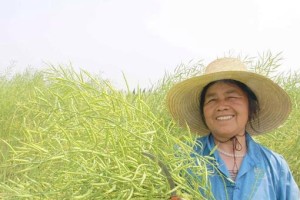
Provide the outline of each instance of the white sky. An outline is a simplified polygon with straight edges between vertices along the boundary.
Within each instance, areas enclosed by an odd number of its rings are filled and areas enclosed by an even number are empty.
[[[122,71],[124,72],[132,88],[138,84],[142,87],[148,87],[150,82],[154,82],[163,77],[165,71],[172,71],[181,63],[187,63],[191,60],[197,61],[203,59],[205,64],[229,52],[245,55],[254,56],[269,50],[275,54],[281,52],[284,58],[283,65],[287,69],[300,69],[299,55],[300,39],[300,16],[298,0],[155,0],[31,0],[0,0],[0,67],[2,72],[9,66],[13,65],[16,70],[23,70],[29,66],[35,68],[45,67],[45,63],[68,65],[70,62],[76,68],[80,67],[94,74],[102,74],[102,77],[109,79],[118,87],[123,87]]]

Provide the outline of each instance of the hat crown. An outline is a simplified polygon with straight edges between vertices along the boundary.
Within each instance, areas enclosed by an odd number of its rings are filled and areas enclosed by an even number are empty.
[[[212,62],[207,66],[205,70],[205,74],[216,73],[216,72],[229,71],[247,71],[247,69],[244,63],[239,60],[240,59],[234,58],[220,58],[222,59],[218,59]]]

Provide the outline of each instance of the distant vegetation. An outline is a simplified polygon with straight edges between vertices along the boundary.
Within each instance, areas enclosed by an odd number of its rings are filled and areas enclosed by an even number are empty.
[[[71,66],[49,66],[48,70],[38,71],[29,70],[11,77],[6,74],[0,74],[0,102],[1,106],[0,113],[0,198],[7,199],[148,199],[168,199],[171,193],[167,178],[159,164],[164,163],[170,172],[176,184],[174,191],[187,199],[204,199],[195,188],[201,187],[210,196],[210,190],[207,180],[208,172],[204,164],[212,161],[207,158],[199,157],[200,166],[193,166],[190,156],[191,146],[195,136],[187,131],[179,128],[171,119],[166,109],[165,102],[165,94],[173,84],[183,79],[203,73],[203,67],[202,62],[179,65],[173,73],[167,74],[151,88],[139,88],[131,89],[129,85],[126,91],[117,90],[108,80],[104,80],[85,71],[76,72]],[[277,73],[280,63],[280,55],[274,55],[267,53],[261,56],[242,58],[248,63],[252,70],[268,76],[281,85],[289,94],[293,103],[293,111],[285,124],[271,133],[255,137],[255,139],[284,156],[288,163],[299,186],[300,183],[300,164],[299,160],[300,144],[300,103],[300,73],[296,72]],[[203,178],[188,177],[185,173],[189,167],[195,174]],[[153,155],[154,159],[144,156],[143,152]]]

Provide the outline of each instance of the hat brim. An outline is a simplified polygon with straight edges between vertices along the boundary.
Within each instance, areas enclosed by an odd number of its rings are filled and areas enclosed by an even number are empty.
[[[259,103],[260,109],[258,117],[251,122],[253,129],[248,123],[246,127],[247,132],[253,135],[269,132],[280,126],[288,117],[292,107],[290,98],[284,90],[270,79],[255,73],[244,71],[223,71],[194,77],[178,83],[171,88],[167,96],[168,109],[175,120],[180,126],[187,128],[187,127],[193,132],[200,135],[207,135],[210,131],[205,125],[200,115],[200,95],[204,87],[211,82],[224,79],[231,79],[239,81],[247,85],[256,95]]]

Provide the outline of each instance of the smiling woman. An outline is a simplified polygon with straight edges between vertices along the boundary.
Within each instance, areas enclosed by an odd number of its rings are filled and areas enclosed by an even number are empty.
[[[208,168],[215,169],[209,178],[215,200],[216,199],[298,199],[300,196],[298,187],[295,182],[287,164],[283,157],[257,143],[252,139],[251,135],[262,134],[276,128],[285,121],[291,110],[291,102],[286,92],[278,85],[266,77],[247,71],[245,65],[240,60],[233,58],[222,58],[215,61],[208,65],[204,75],[188,79],[174,86],[169,92],[167,97],[169,109],[173,117],[180,125],[186,127],[186,124],[190,130],[203,136],[197,139],[192,157],[199,155],[212,157],[215,162],[215,165],[208,164]],[[198,164],[195,158],[195,165],[199,165]],[[199,187],[199,191],[205,195]]]
[[[200,99],[205,99],[204,105],[200,105],[200,109],[204,116],[205,123],[209,128],[213,132],[221,138],[218,139],[222,140],[233,137],[237,132],[240,136],[244,134],[246,125],[248,120],[248,99],[246,93],[240,88],[237,85],[224,82],[225,81],[220,81],[212,83],[206,92],[206,95],[203,91],[201,95],[205,97]]]
[[[227,83],[231,80],[220,80],[206,86],[206,90],[203,90],[201,94],[201,99],[204,99],[204,105],[200,103],[200,110],[203,115],[204,122],[214,135],[214,139],[218,145],[218,150],[226,165],[230,174],[231,179],[235,180],[242,162],[242,159],[246,153],[247,149],[246,148],[245,133],[245,128],[248,121],[249,111],[249,103],[246,92],[235,83]],[[228,144],[229,139],[233,141],[233,145]],[[236,153],[236,150],[241,152],[238,157]]]

